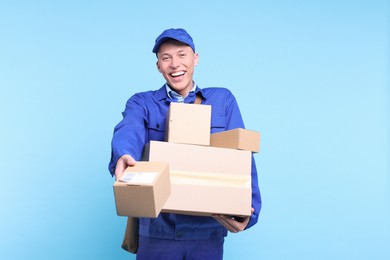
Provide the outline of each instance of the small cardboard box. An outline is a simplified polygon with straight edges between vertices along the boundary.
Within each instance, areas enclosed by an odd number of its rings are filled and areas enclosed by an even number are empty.
[[[168,198],[171,192],[171,187],[169,175],[169,165],[165,162],[137,162],[135,166],[128,167],[125,171],[123,177],[115,182],[113,186],[117,213],[120,216],[149,217],[153,218],[157,217]]]
[[[260,133],[258,132],[240,128],[230,130],[211,134],[210,141],[210,145],[214,147],[219,147],[235,149],[244,150],[255,152],[260,152]]]
[[[249,216],[251,212],[251,152],[247,151],[205,146],[172,143],[155,141],[151,141],[145,148],[144,160],[155,161],[165,161],[169,163],[171,183],[171,194],[164,206],[162,212],[178,213],[182,214],[193,215],[209,216],[213,214],[224,214],[242,216]]]
[[[190,104],[180,103],[174,103],[174,102],[170,104],[169,110],[167,115],[166,132],[165,141],[169,142],[189,144],[208,145],[210,144],[210,136],[211,114],[211,106],[209,105]]]

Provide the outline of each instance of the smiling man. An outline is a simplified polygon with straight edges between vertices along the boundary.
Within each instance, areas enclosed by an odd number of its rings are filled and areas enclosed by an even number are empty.
[[[163,141],[165,133],[165,121],[170,102],[194,103],[196,96],[200,97],[202,104],[212,105],[211,125],[210,133],[218,132],[238,128],[244,128],[244,124],[235,98],[229,90],[224,88],[200,88],[193,80],[194,69],[198,62],[198,57],[192,37],[183,29],[167,29],[157,38],[153,50],[157,57],[157,69],[163,76],[166,82],[160,89],[135,94],[127,101],[122,121],[115,127],[112,142],[112,155],[109,167],[110,172],[117,178],[121,177],[126,167],[135,165],[141,158],[144,146],[151,140]],[[213,217],[202,217],[176,214],[162,213],[156,218],[139,218],[139,244],[137,254],[137,259],[167,259],[171,260],[180,259],[222,259],[224,239],[227,235],[227,231],[235,233],[247,229],[256,224],[261,207],[261,201],[256,166],[252,156],[252,216],[244,218],[235,218],[231,216],[217,215]]]
[[[198,62],[198,54],[189,46],[177,40],[169,39],[164,42],[158,49],[157,57],[158,59],[156,63],[159,71],[165,79],[169,87],[183,97],[186,97],[194,85],[193,79],[194,68]]]

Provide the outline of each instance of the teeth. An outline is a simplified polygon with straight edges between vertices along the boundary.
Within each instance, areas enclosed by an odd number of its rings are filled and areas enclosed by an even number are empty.
[[[181,71],[173,73],[170,75],[174,77],[184,75],[185,72],[184,71]]]

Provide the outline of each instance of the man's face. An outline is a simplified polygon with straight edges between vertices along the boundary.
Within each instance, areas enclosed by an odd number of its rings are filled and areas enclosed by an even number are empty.
[[[192,48],[184,44],[178,42],[172,41],[167,41],[160,46],[157,56],[158,58],[157,63],[157,67],[159,71],[163,76],[171,88],[178,93],[184,97],[186,97],[189,92],[193,87],[193,83],[192,78],[193,78],[194,68],[198,62],[198,54],[193,52]]]

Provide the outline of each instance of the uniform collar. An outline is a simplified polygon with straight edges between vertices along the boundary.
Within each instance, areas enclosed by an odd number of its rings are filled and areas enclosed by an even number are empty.
[[[167,92],[167,86],[169,90],[170,90],[166,83],[161,88],[156,91],[154,95],[157,100],[170,99],[171,99],[168,93]],[[207,97],[205,94],[205,93],[198,85],[194,84],[194,88],[193,89],[197,95],[198,93],[203,97],[201,98],[207,99]]]

